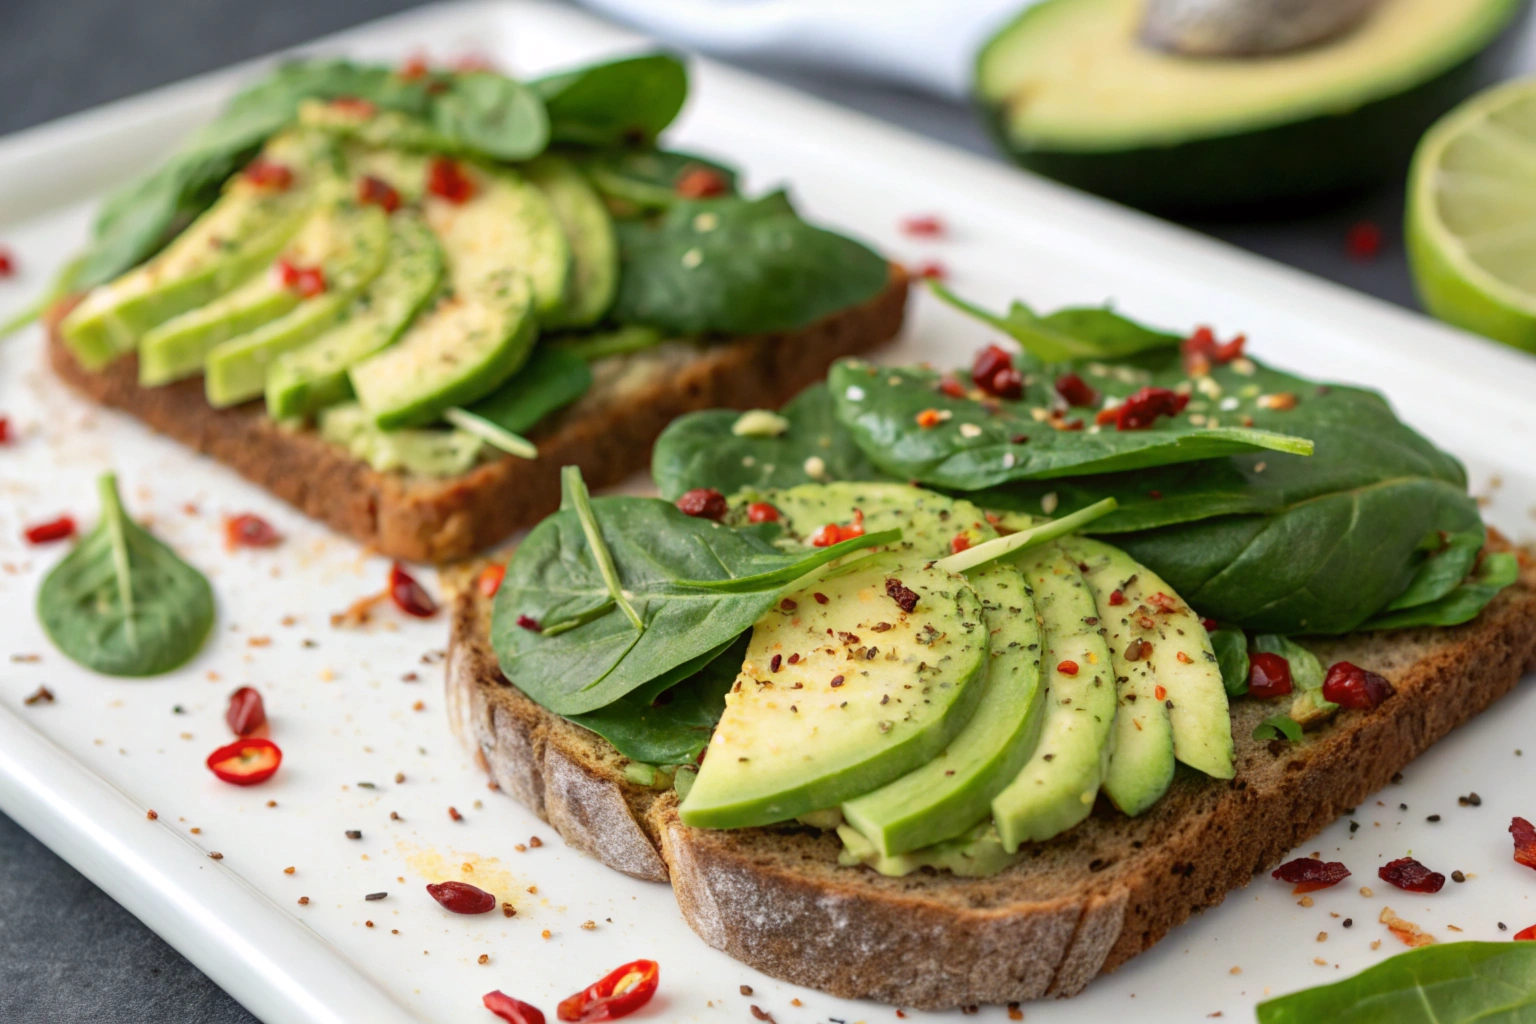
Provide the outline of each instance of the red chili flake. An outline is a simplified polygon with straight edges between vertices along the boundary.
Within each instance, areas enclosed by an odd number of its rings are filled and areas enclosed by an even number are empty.
[[[945,376],[940,382],[938,388],[939,391],[949,397],[958,399],[965,398],[967,393],[964,385],[954,378]]]
[[[971,546],[970,538],[963,532],[957,534],[951,539],[950,546],[951,552],[957,554],[969,549]]]
[[[1182,608],[1177,598],[1164,592],[1159,591],[1147,598],[1147,602],[1155,608],[1160,614],[1170,614],[1178,611]]]
[[[1159,387],[1143,387],[1114,409],[1101,411],[1098,421],[1102,423],[1104,413],[1112,411],[1116,429],[1122,431],[1148,429],[1159,416],[1173,416],[1183,411],[1189,401],[1189,396]]]
[[[1075,661],[1069,660],[1063,660],[1057,664],[1057,671],[1068,676],[1076,676],[1079,671],[1079,666]]]
[[[1516,862],[1532,868],[1536,868],[1536,826],[1523,817],[1514,817],[1509,828],[1515,842],[1514,858]]]
[[[683,170],[676,178],[674,188],[679,197],[690,199],[702,199],[723,196],[729,191],[729,185],[723,175],[711,168],[700,166],[691,166]]]
[[[438,604],[423,587],[397,562],[392,564],[389,577],[389,592],[392,600],[400,610],[415,617],[426,618],[433,616],[438,610]]]
[[[631,1014],[649,1002],[657,989],[659,977],[659,966],[654,960],[636,960],[614,970],[595,983],[559,1003],[557,1013],[559,1020],[566,1022],[591,1022],[615,1020]]]
[[[774,654],[770,661],[770,671],[776,673],[781,670],[783,659],[781,654]]]
[[[1089,407],[1099,404],[1100,393],[1089,385],[1077,373],[1067,373],[1057,378],[1054,385],[1056,392],[1072,407]]]
[[[991,392],[995,397],[1008,400],[1018,400],[1023,396],[1024,380],[1022,374],[1011,366],[1000,370],[993,376],[991,384]]]
[[[780,520],[780,512],[773,504],[765,502],[751,502],[747,508],[748,521],[753,524],[769,522],[776,522]]]
[[[1121,590],[1115,589],[1109,597],[1108,602],[1109,606],[1120,606],[1126,604],[1126,598]]]
[[[1536,924],[1516,932],[1512,938],[1516,941],[1536,941]]]
[[[237,688],[231,695],[225,718],[231,730],[238,736],[248,736],[267,723],[263,700],[259,692],[250,686]]]
[[[721,520],[729,509],[723,493],[711,488],[697,488],[685,492],[676,502],[676,507],[687,516],[717,521]]]
[[[268,739],[247,737],[217,749],[206,760],[206,766],[221,780],[235,785],[250,786],[265,782],[278,770],[282,760],[281,750]]]
[[[1249,691],[1250,695],[1262,699],[1269,699],[1292,693],[1293,683],[1290,664],[1284,657],[1271,653],[1264,652],[1250,654]]]
[[[365,175],[359,179],[357,189],[357,202],[362,205],[378,205],[388,214],[394,213],[401,205],[400,193],[386,181],[371,175]]]
[[[358,97],[350,96],[343,96],[331,100],[329,106],[362,117],[372,117],[377,111],[377,107],[374,103]]]
[[[412,55],[402,64],[397,73],[400,78],[408,81],[423,78],[429,73],[430,69],[426,56],[420,52]]]
[[[1202,627],[1209,632],[1217,630],[1220,628],[1218,621],[1211,618],[1205,617],[1201,619]]]
[[[1447,879],[1443,874],[1432,871],[1413,858],[1405,857],[1390,862],[1379,869],[1378,875],[1384,881],[1406,891],[1425,893],[1437,893],[1444,885]]]
[[[465,175],[458,162],[446,157],[436,157],[429,166],[427,187],[430,192],[456,205],[462,205],[473,197],[475,190],[474,182]]]
[[[1380,252],[1383,237],[1381,228],[1372,221],[1362,220],[1350,226],[1346,234],[1345,242],[1346,252],[1351,259],[1361,262],[1368,262],[1374,259]]]
[[[301,268],[285,260],[279,260],[274,267],[280,286],[297,291],[303,298],[311,298],[326,291],[326,283],[322,267]]]
[[[13,253],[8,248],[0,247],[0,278],[8,278],[13,276],[16,272],[16,265]]]
[[[477,589],[482,596],[488,599],[494,597],[504,578],[507,566],[499,564],[493,564],[485,567],[477,577]]]
[[[463,815],[454,806],[450,805],[447,809],[447,813],[451,820],[455,822],[461,822],[463,819]]]
[[[1294,886],[1292,895],[1300,895],[1331,887],[1352,874],[1341,862],[1325,862],[1312,858],[1303,857],[1287,862],[1272,872],[1273,878]]]
[[[262,548],[275,546],[283,540],[282,536],[264,519],[254,514],[242,513],[225,519],[225,542],[228,549],[241,547]]]
[[[814,592],[813,597],[819,605],[827,605],[830,599],[824,594],[820,592]]]
[[[1242,356],[1246,342],[1246,335],[1239,334],[1227,343],[1218,342],[1211,328],[1207,326],[1200,326],[1181,343],[1184,367],[1191,375],[1200,376],[1208,374],[1212,363],[1224,365]]]
[[[483,1004],[485,1008],[511,1024],[546,1024],[545,1015],[537,1008],[497,990],[483,996]]]
[[[914,237],[923,237],[934,238],[943,236],[948,232],[945,224],[938,216],[932,215],[910,216],[901,222],[901,229],[904,234]]]
[[[930,429],[945,421],[945,417],[939,410],[932,408],[928,408],[918,413],[915,420],[918,425],[925,429]]]
[[[0,416],[0,445],[5,445],[10,443],[12,439],[11,435],[9,418],[4,416]]]
[[[467,915],[486,913],[496,909],[497,901],[494,895],[468,883],[457,881],[447,881],[440,883],[428,883],[425,888],[432,897],[443,907],[453,913]]]
[[[949,273],[945,265],[937,261],[927,261],[915,267],[915,274],[919,279],[944,281],[948,279]]]
[[[898,579],[892,577],[886,579],[885,584],[887,596],[891,598],[904,612],[911,613],[914,609],[919,600],[919,595],[901,583]]]
[[[520,614],[515,623],[521,628],[536,632],[542,632],[542,625],[532,617],[525,614]]]
[[[1154,690],[1154,696],[1156,700],[1161,701],[1166,699],[1167,692],[1165,687],[1160,684],[1156,684]]]
[[[992,343],[976,353],[971,370],[971,376],[974,383],[983,390],[992,393],[993,379],[998,372],[1013,367],[1012,356],[1008,351]]]
[[[1384,677],[1349,663],[1341,661],[1329,667],[1322,690],[1325,699],[1346,708],[1358,710],[1370,710],[1394,694],[1395,690]]]
[[[76,531],[76,525],[72,517],[65,515],[56,519],[27,528],[24,532],[25,539],[32,544],[37,545],[59,541],[73,536]]]
[[[841,531],[837,524],[825,524],[812,534],[811,542],[814,547],[827,547],[839,543]]]
[[[286,191],[292,186],[294,178],[293,170],[284,164],[258,157],[248,164],[242,173],[244,178],[259,188],[276,192]]]

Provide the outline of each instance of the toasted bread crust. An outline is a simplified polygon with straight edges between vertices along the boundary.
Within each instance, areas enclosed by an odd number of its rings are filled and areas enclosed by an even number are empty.
[[[558,507],[560,467],[579,464],[590,487],[614,485],[647,465],[652,444],[670,420],[696,409],[777,407],[824,374],[835,359],[871,350],[900,332],[909,283],[902,269],[893,265],[889,287],[868,303],[832,315],[804,329],[721,341],[705,346],[675,343],[631,356],[613,357],[594,365],[595,387],[581,401],[541,425],[532,436],[541,456],[533,462],[507,456],[480,464],[460,477],[439,479],[378,472],[314,432],[289,430],[269,420],[260,401],[217,410],[206,403],[201,377],[157,388],[140,388],[136,357],[124,357],[100,372],[89,372],[78,364],[55,328],[68,307],[60,306],[48,318],[50,363],[67,383],[96,402],[128,412],[156,430],[214,458],[312,516],[381,553],[408,561],[443,562],[469,556],[532,524]]]
[[[1521,552],[1522,576],[1473,622],[1456,628],[1359,635],[1311,644],[1325,663],[1348,659],[1386,674],[1398,693],[1373,712],[1344,712],[1294,746],[1252,740],[1253,727],[1275,709],[1264,701],[1239,701],[1232,708],[1238,777],[1223,783],[1182,768],[1168,794],[1141,818],[1129,819],[1102,805],[1081,827],[1032,849],[1025,860],[993,878],[965,879],[943,873],[891,878],[838,865],[836,835],[803,828],[714,831],[686,828],[677,817],[675,794],[639,787],[624,778],[625,759],[599,738],[541,709],[502,677],[488,643],[488,604],[468,590],[457,595],[446,683],[455,733],[481,758],[499,785],[552,823],[567,841],[619,871],[647,880],[670,880],[687,921],[706,942],[771,975],[850,998],[868,998],[926,1010],[1072,994],[1151,946],[1190,915],[1218,903],[1387,782],[1429,746],[1509,691],[1536,665],[1536,560]]]

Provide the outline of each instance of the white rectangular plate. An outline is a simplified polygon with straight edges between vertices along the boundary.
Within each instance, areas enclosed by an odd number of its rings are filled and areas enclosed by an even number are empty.
[[[489,1021],[478,997],[497,987],[546,1008],[630,958],[659,959],[662,992],[637,1020],[744,1021],[754,1003],[784,1020],[894,1021],[892,1007],[836,1001],[759,975],[706,946],[684,926],[668,887],[629,880],[566,848],[529,812],[495,792],[447,733],[439,682],[445,621],[407,621],[386,606],[366,630],[332,629],[328,617],[381,586],[388,564],[322,529],[214,463],[71,395],[43,368],[41,331],[34,329],[0,347],[0,408],[20,437],[0,452],[0,780],[0,806],[119,900],[267,1022]],[[695,95],[671,141],[743,165],[755,190],[789,182],[806,213],[866,238],[903,260],[941,259],[960,292],[999,307],[1016,294],[1037,306],[1105,300],[1154,323],[1247,331],[1256,354],[1309,375],[1379,386],[1409,420],[1467,459],[1494,524],[1524,539],[1536,528],[1535,421],[1536,361],[1169,226],[703,61],[695,64]],[[1246,1019],[1261,997],[1340,978],[1401,949],[1376,920],[1385,905],[1443,938],[1499,939],[1536,920],[1536,879],[1510,859],[1509,816],[1529,815],[1536,745],[1520,726],[1536,699],[1525,690],[1443,743],[1378,800],[1305,846],[1349,865],[1356,877],[1301,908],[1281,885],[1261,878],[1076,999],[1028,1007],[1030,1021],[1098,1021],[1129,1012],[1144,1020]],[[215,635],[197,660],[169,677],[144,681],[107,680],[77,668],[51,649],[30,611],[39,581],[64,548],[25,546],[22,527],[67,511],[88,524],[95,518],[94,477],[117,469],[129,508],[211,577],[221,605]],[[18,253],[22,275],[0,285],[0,315],[23,307],[82,240],[96,196],[159,157],[254,68],[205,77],[0,141],[0,240]],[[641,46],[641,39],[562,7],[510,2],[437,6],[336,37],[315,48],[393,61],[422,50],[442,59],[474,50],[523,75]],[[221,718],[229,691],[247,683],[261,689],[287,761],[271,784],[242,790],[215,781],[201,761],[229,737]],[[885,357],[963,363],[988,333],[920,294],[905,338]],[[422,885],[446,878],[470,879],[516,905],[516,917],[453,918],[428,899]],[[1470,878],[1432,898],[1398,893],[1374,879],[1377,865],[1410,850],[1431,867]],[[232,554],[221,546],[222,516],[251,510],[270,519],[287,537],[277,549]],[[903,216],[938,213],[950,236],[920,243],[899,233]],[[45,683],[59,700],[27,707],[22,700]],[[1482,807],[1458,807],[1456,796],[1476,790]]]

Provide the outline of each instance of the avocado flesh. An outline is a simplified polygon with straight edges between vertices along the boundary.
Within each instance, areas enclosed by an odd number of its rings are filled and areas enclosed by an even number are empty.
[[[1234,778],[1234,755],[1229,704],[1216,655],[1203,622],[1160,577],[1117,548],[1089,538],[1075,537],[1060,542],[1072,558],[1077,559],[1098,601],[1101,620],[1151,644],[1151,650],[1142,661],[1150,670],[1156,686],[1162,686],[1173,738],[1173,754],[1177,760],[1214,778]],[[1124,603],[1111,606],[1108,595],[1119,590]]]
[[[204,369],[208,404],[219,409],[263,395],[269,366],[280,354],[304,345],[336,323],[361,290],[380,273],[388,253],[390,232],[388,215],[379,207],[347,205],[336,207],[332,214],[337,240],[334,256],[324,264],[327,286],[325,293],[251,332],[225,341],[209,352]]]
[[[835,805],[887,783],[933,759],[971,718],[979,696],[989,648],[980,600],[964,579],[931,566],[902,565],[893,555],[875,555],[853,569],[833,569],[790,593],[754,626],[747,655],[693,785],[678,811],[684,823],[692,827],[737,828],[769,824]],[[913,612],[905,613],[886,592],[892,577],[919,596]]]
[[[444,248],[451,294],[415,319],[394,345],[350,368],[351,384],[360,402],[384,429],[425,424],[438,420],[446,409],[468,404],[494,391],[526,362],[536,337],[541,292],[533,281],[543,279],[545,289],[555,287],[554,305],[562,299],[570,249],[539,191],[515,176],[485,172],[464,166],[474,185],[474,195],[465,203],[455,204],[428,193],[424,201],[426,220]]]
[[[388,252],[383,270],[353,302],[344,322],[300,348],[278,355],[267,375],[265,389],[268,414],[277,420],[312,414],[325,407],[351,399],[352,391],[347,372],[351,366],[387,348],[395,341],[438,288],[443,274],[443,255],[436,238],[418,215],[402,209],[392,216]]]
[[[1031,8],[995,35],[979,56],[974,87],[1002,145],[1023,165],[1073,185],[1143,207],[1174,210],[1227,207],[1354,189],[1397,173],[1424,129],[1487,79],[1487,67],[1502,62],[1518,34],[1504,31],[1523,8],[1519,0],[1473,0],[1467,3],[1402,0],[1381,3],[1355,28],[1319,45],[1261,58],[1192,58],[1161,52],[1137,39],[1143,0],[1050,0]]]
[[[262,150],[262,158],[282,164],[294,172],[293,185],[281,192],[252,183],[242,174],[229,179],[220,198],[151,260],[90,293],[60,324],[61,336],[84,367],[94,370],[133,350],[146,332],[170,319],[215,300],[263,268],[301,226],[314,199],[316,179],[328,176],[335,153],[324,139],[309,133],[287,133],[274,136]]]
[[[606,205],[582,172],[566,159],[545,154],[523,166],[524,175],[545,195],[560,224],[572,252],[572,265],[565,298],[560,307],[540,319],[543,324],[552,327],[585,327],[599,320],[612,303],[617,291],[619,270],[617,237]]]
[[[405,429],[385,431],[378,428],[366,412],[354,402],[344,402],[322,410],[319,416],[319,431],[322,438],[341,446],[379,472],[401,471],[415,475],[440,478],[457,476],[469,470],[478,462],[483,446],[480,439],[463,431],[442,429]]]
[[[1018,851],[1006,851],[994,823],[982,821],[956,837],[926,847],[898,854],[885,855],[858,830],[847,824],[837,827],[837,834],[844,844],[838,862],[844,866],[866,865],[882,875],[901,877],[923,869],[945,870],[959,877],[990,877],[1009,867],[1024,855]]]
[[[1039,617],[1043,652],[1042,676],[1046,688],[1039,736],[1030,757],[1017,776],[992,801],[993,818],[1006,851],[1015,852],[1023,842],[1046,840],[1082,822],[1091,812],[1103,778],[1116,711],[1116,691],[1109,648],[1097,625],[1098,609],[1092,592],[1069,557],[1054,543],[1026,551],[1016,562],[1030,588]],[[1078,666],[1075,675],[1061,671],[1065,661]]]

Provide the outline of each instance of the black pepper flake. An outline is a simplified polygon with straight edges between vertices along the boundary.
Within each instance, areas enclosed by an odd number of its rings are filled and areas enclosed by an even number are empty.
[[[1400,810],[1404,811],[1408,811],[1408,805],[1405,803],[1400,803]]]
[[[24,705],[31,706],[43,703],[55,703],[55,695],[45,686],[40,686],[36,691],[24,699]]]
[[[1438,813],[1427,816],[1426,821],[1430,823],[1437,823],[1441,821],[1441,817]]]
[[[1351,820],[1353,821],[1350,821],[1349,830],[1351,834],[1359,830],[1360,826],[1360,822]]]
[[[178,715],[185,714],[185,710],[182,705],[178,704],[172,706],[172,713]]]
[[[1503,921],[1497,922],[1497,926],[1500,931],[1507,931],[1507,926]]]
[[[366,901],[377,901],[385,899],[388,895],[387,892],[377,892],[368,894],[364,897]]]
[[[1475,807],[1480,806],[1482,802],[1480,797],[1477,793],[1473,792],[1465,796],[1458,798],[1458,803],[1463,806],[1471,806]]]
[[[1352,918],[1345,918],[1342,923],[1342,927],[1348,928],[1352,927],[1353,923]]]
[[[904,612],[910,613],[914,610],[919,598],[917,594],[905,586],[897,579],[892,577],[886,579],[885,583],[887,596],[891,598]]]
[[[359,840],[362,838],[362,832],[359,830],[346,830],[345,835],[348,839]]]
[[[375,784],[371,782],[358,782],[357,785],[361,788],[373,790],[377,788]]]
[[[879,622],[871,627],[873,631],[882,633],[888,631],[892,628],[892,624],[885,622]]]
[[[1402,782],[1404,777],[1402,772],[1398,772],[1393,774],[1390,780],[1394,784]]]

